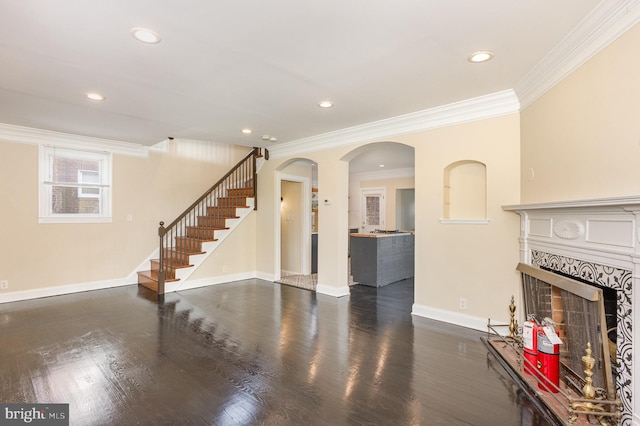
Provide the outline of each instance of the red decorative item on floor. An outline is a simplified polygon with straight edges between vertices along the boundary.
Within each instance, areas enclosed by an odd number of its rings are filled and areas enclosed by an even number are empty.
[[[553,344],[553,337],[558,338],[554,331],[549,327],[541,327],[537,337],[538,345],[538,358],[537,365],[540,375],[538,385],[540,389],[554,393],[558,392],[557,388],[559,385],[559,373],[560,369],[559,362],[559,344]],[[549,331],[545,332],[544,328],[550,329],[554,336],[548,336]],[[549,383],[553,383],[554,387]]]
[[[539,326],[535,319],[536,318],[531,318],[525,322],[523,326],[523,345],[525,362],[524,363],[524,370],[526,374],[537,375],[538,350],[538,338]]]

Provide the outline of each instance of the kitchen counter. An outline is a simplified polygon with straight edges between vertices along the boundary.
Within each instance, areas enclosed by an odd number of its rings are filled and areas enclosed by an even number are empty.
[[[371,233],[367,234],[355,233],[350,233],[351,273],[355,282],[368,286],[379,287],[409,278],[414,277],[414,234],[410,232],[399,232],[397,233]]]
[[[390,237],[398,235],[413,235],[413,232],[406,231],[408,232],[398,231],[400,232],[388,233],[350,233],[349,235],[354,237],[367,238],[381,238]]]

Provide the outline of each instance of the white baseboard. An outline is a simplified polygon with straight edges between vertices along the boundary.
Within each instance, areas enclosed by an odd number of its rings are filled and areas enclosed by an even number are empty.
[[[256,271],[255,274],[255,278],[267,281],[271,281],[272,282],[276,281],[276,277],[275,274],[268,273]]]
[[[256,272],[244,272],[246,273],[233,274],[214,277],[195,280],[188,280],[184,282],[176,282],[175,284],[179,284],[174,288],[170,288],[169,284],[173,284],[175,283],[166,283],[166,292],[180,291],[204,287],[212,285],[216,285],[238,281],[249,279],[256,278]]]
[[[76,293],[110,288],[137,284],[128,277],[120,279],[100,281],[85,283],[64,285],[53,287],[38,289],[19,291],[4,294],[0,294],[0,304],[4,303],[27,300]]]
[[[350,291],[349,286],[337,287],[330,286],[321,284],[318,284],[316,288],[316,293],[322,294],[338,298],[346,296],[350,296]]]
[[[414,302],[412,309],[412,315],[420,316],[426,318],[440,321],[480,331],[487,331],[487,327],[488,319],[452,311],[445,310],[428,306],[416,304]]]

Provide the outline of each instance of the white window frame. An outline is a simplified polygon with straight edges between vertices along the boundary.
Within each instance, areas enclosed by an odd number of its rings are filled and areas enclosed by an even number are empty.
[[[50,146],[39,145],[39,223],[103,223],[112,221],[112,154],[108,152],[98,152]],[[100,214],[54,214],[51,209],[52,188],[56,184],[70,185],[68,182],[52,182],[52,162],[54,155],[100,162],[100,183],[85,184],[85,186],[100,187],[100,194],[85,194],[84,197],[96,197],[100,199]],[[82,182],[72,183],[82,189]]]
[[[98,187],[100,186],[80,186],[78,189],[78,198],[99,198],[101,197],[100,193],[85,192],[85,189],[90,189]],[[100,176],[100,172],[92,170],[78,170],[78,183],[85,184],[100,184],[100,182],[85,182],[85,174],[94,174],[98,175],[98,179]]]

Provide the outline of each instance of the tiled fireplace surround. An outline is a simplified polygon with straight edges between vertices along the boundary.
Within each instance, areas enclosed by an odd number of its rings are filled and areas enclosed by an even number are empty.
[[[520,240],[521,262],[542,267],[616,290],[617,298],[617,374],[615,378],[618,396],[623,402],[623,425],[640,425],[640,363],[634,361],[633,341],[640,342],[640,332],[633,329],[633,322],[640,324],[640,319],[632,307],[640,305],[640,291],[633,291],[640,283],[640,197],[611,198],[525,205],[503,206],[504,210],[516,212],[521,216]]]

